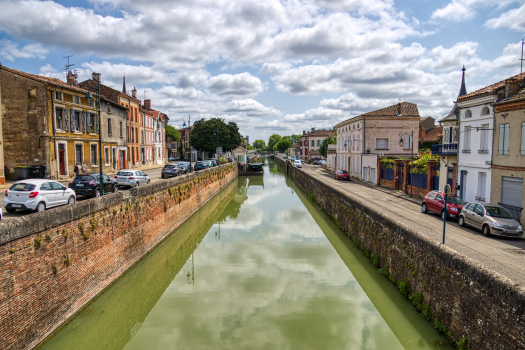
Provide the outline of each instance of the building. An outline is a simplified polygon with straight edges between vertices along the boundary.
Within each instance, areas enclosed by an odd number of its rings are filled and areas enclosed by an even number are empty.
[[[299,143],[295,143],[289,148],[289,152],[290,156],[294,157],[299,158],[300,154],[300,145]]]
[[[242,137],[244,136],[241,136],[241,142],[247,145],[251,144],[249,142],[249,137],[247,134],[246,136]]]
[[[310,132],[304,131],[300,138],[299,148],[299,156],[301,160],[307,161],[324,158],[319,154],[319,148],[322,142],[325,138],[334,136],[334,131],[330,129],[323,129],[317,130],[312,127]]]
[[[76,75],[68,71],[67,83],[55,78],[40,76],[2,67],[0,72],[2,84],[2,111],[4,123],[4,163],[11,177],[14,177],[15,168],[19,166],[37,165],[41,167],[43,177],[55,179],[67,179],[74,176],[74,168],[77,163],[85,163],[89,171],[98,171],[101,161],[104,172],[111,172],[113,168],[112,149],[118,147],[119,140],[113,140],[104,132],[109,129],[107,114],[101,111],[100,127],[103,131],[102,136],[106,135],[102,141],[102,155],[103,159],[99,159],[99,133],[97,111],[94,101],[85,98],[88,90],[76,85]],[[107,102],[102,99],[101,108],[107,108]]]
[[[361,179],[363,172],[363,154],[373,156],[367,156],[365,170],[367,181],[377,183],[377,156],[392,155],[409,157],[418,153],[417,147],[418,143],[420,118],[418,109],[416,104],[403,102],[385,108],[363,114],[344,121],[336,125],[337,135],[337,147],[336,168],[347,170],[351,176]]]
[[[494,111],[494,136],[491,175],[491,202],[504,206],[518,222],[525,223],[525,213],[523,209],[525,205],[525,200],[523,196],[525,171],[525,73],[509,79],[495,88],[499,100],[493,105]]]
[[[190,151],[190,138],[191,130],[192,130],[194,126],[192,126],[187,128],[179,129],[180,135],[180,141],[182,145],[183,155],[184,153],[184,159],[191,159],[191,161],[197,161],[198,159],[198,154],[197,150],[192,147]]]
[[[458,153],[459,131],[458,125],[460,110],[456,102],[447,116],[440,121],[442,129],[442,135],[440,144],[432,145],[432,154],[440,156],[440,164],[439,189],[444,190],[446,184],[450,184],[452,192],[457,192],[457,165]],[[465,78],[465,67],[462,68],[462,79],[458,95],[458,99],[467,94]]]
[[[240,164],[242,164],[246,165],[248,159],[247,155],[247,151],[244,147],[243,148],[244,144],[240,144],[242,145],[238,146],[231,151],[234,159],[236,161]]]
[[[330,144],[328,145],[327,154],[327,168],[328,168],[335,171],[336,163],[336,153],[337,145],[335,144]]]

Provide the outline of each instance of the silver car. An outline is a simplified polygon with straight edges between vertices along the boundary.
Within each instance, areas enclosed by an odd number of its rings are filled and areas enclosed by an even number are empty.
[[[76,199],[75,191],[67,187],[56,181],[43,179],[28,179],[15,182],[5,193],[4,206],[8,213],[13,213],[19,209],[29,209],[41,212],[48,208],[62,205],[75,203]]]
[[[119,186],[124,186],[135,187],[146,184],[150,184],[150,179],[148,175],[143,172],[139,170],[123,169],[118,172],[114,178],[117,182]]]
[[[511,237],[521,237],[523,233],[523,229],[519,222],[515,220],[512,216],[506,209],[498,205],[484,204],[473,202],[471,202],[464,205],[458,219],[460,227],[467,225],[481,230],[485,236],[495,235]]]

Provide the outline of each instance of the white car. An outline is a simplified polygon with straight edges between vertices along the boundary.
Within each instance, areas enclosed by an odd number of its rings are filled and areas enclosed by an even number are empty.
[[[4,206],[8,213],[13,213],[18,209],[29,209],[41,212],[48,208],[62,205],[75,203],[76,199],[75,191],[67,187],[56,181],[44,179],[28,179],[15,182],[5,193]]]
[[[150,180],[149,176],[143,172],[139,170],[127,169],[123,169],[118,172],[114,178],[117,182],[118,186],[123,186],[136,187],[142,185],[149,184]]]
[[[302,164],[300,160],[295,160],[293,163],[294,166],[300,168],[302,168]]]

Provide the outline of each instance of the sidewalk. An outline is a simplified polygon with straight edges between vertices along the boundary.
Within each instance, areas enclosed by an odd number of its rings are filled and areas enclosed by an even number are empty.
[[[157,164],[153,165],[148,165],[141,167],[133,168],[133,170],[139,170],[143,171],[161,168],[164,167],[164,164]],[[7,189],[11,187],[15,182],[20,180],[6,180],[6,184],[0,184],[0,189]],[[72,178],[71,178],[67,180],[56,180],[66,186],[68,185]],[[111,177],[117,174],[117,172],[113,172],[111,173],[107,173],[105,174]]]

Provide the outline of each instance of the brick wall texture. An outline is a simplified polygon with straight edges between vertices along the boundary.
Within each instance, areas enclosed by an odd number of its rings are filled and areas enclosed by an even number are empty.
[[[388,217],[358,200],[347,196],[335,188],[321,182],[303,171],[277,159],[281,169],[292,177],[300,187],[314,196],[316,201],[348,235],[379,269],[379,272],[388,277],[428,320],[457,344],[466,345],[471,349],[525,349],[525,297],[524,288],[514,285],[511,281],[473,261],[440,244],[429,239],[392,217]]]
[[[0,349],[32,349],[59,327],[151,250],[222,189],[237,177],[237,169],[233,164],[218,167],[139,187],[136,196],[127,197],[130,192],[121,192],[34,214],[7,222],[0,226]]]

